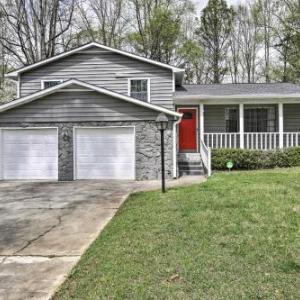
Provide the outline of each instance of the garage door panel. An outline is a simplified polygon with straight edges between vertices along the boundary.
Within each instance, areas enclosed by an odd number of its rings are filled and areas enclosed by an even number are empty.
[[[43,157],[43,163],[49,164],[53,163],[55,157],[53,156],[38,156],[40,157],[32,156],[31,157],[25,156],[20,156],[16,157],[7,157],[4,163],[4,165],[13,163],[16,164],[21,164],[25,162],[31,164],[41,164],[41,157]],[[26,158],[26,162],[25,160]]]
[[[57,129],[2,129],[2,167],[3,179],[52,179],[57,179],[58,175],[58,156],[57,133]]]
[[[5,141],[8,145],[9,143],[20,144],[29,144],[27,143],[35,144],[39,144],[42,142],[50,143],[55,144],[57,143],[57,139],[56,135],[53,135],[56,130],[54,129],[18,129],[14,130],[4,130],[3,134]]]
[[[78,157],[77,161],[80,163],[84,164],[85,163],[90,163],[94,164],[96,160],[99,163],[109,163],[107,164],[114,163],[132,163],[133,159],[134,161],[134,156],[117,156],[119,157],[113,156],[109,156],[93,155],[90,155],[86,156],[82,156]]]
[[[47,143],[40,145],[42,144],[29,144],[31,143],[23,144],[7,144],[6,142],[5,146],[6,150],[10,152],[12,154],[14,154],[22,156],[35,156],[38,154],[45,156],[54,156],[55,154],[54,152],[57,146],[57,144],[47,144]]]
[[[57,164],[56,163],[48,162],[37,162],[28,161],[24,162],[18,162],[4,163],[4,167],[6,167],[12,169],[14,168],[20,170],[25,170],[29,168],[30,166],[31,170],[44,170],[42,169],[48,170],[57,168]]]
[[[78,145],[77,152],[80,156],[91,156],[96,155],[100,153],[104,156],[122,156],[124,152],[125,153],[131,153],[132,151],[132,146],[127,143],[122,146],[121,145],[105,144],[86,143],[85,145]]]
[[[112,166],[111,164],[83,164],[82,166],[81,164],[80,172],[77,174],[79,178],[86,179],[99,179],[97,178],[106,179],[132,179],[134,175],[134,173],[131,174],[132,178],[128,178],[129,175],[128,170],[131,166],[130,164],[120,164],[116,166]]]
[[[135,175],[135,147],[134,128],[130,127],[117,127],[115,128],[80,128],[75,130],[76,160],[76,179],[134,179]]]
[[[28,172],[25,170],[18,170],[17,172],[14,170],[10,170],[12,171],[7,171],[5,175],[5,180],[42,180],[54,180],[51,169],[48,173],[43,170],[41,171],[31,171],[30,176],[30,178],[28,178]]]
[[[122,136],[118,135],[120,136],[112,137],[107,136],[105,137],[95,137],[93,136],[91,141],[91,137],[87,136],[78,137],[77,140],[80,143],[90,142],[91,143],[117,143],[115,142],[122,144],[122,143],[126,143],[128,142],[128,138],[132,138],[131,137],[130,135]]]
[[[99,128],[101,127],[97,128],[95,127],[93,128],[78,128],[76,129],[78,138],[79,137],[92,137],[96,138],[105,137],[109,137],[124,136],[126,135],[130,137],[132,136],[132,133],[133,127],[111,127],[103,128],[105,127]],[[99,135],[99,130],[101,130],[101,135]],[[120,128],[122,128],[122,132],[120,132]]]

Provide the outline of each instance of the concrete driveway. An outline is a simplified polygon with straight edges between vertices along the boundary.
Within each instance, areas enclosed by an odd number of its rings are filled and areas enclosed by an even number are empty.
[[[63,281],[65,277],[86,249],[112,217],[130,192],[134,189],[135,182],[113,181],[75,181],[73,182],[0,182],[0,299],[48,299],[53,292]]]

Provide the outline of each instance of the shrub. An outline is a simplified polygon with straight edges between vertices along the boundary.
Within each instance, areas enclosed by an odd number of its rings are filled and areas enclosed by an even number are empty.
[[[234,169],[246,170],[257,169],[271,168],[280,167],[287,167],[300,166],[300,147],[292,147],[294,148],[289,148],[273,150],[258,150],[236,149],[212,149],[212,170],[226,170],[226,164],[230,159],[234,165]]]

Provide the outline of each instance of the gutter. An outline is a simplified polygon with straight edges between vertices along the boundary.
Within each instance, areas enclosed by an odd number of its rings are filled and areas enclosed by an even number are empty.
[[[179,100],[230,100],[234,100],[255,99],[272,99],[293,98],[300,98],[300,93],[292,93],[290,94],[252,94],[228,95],[222,95],[218,96],[204,95],[198,94],[200,95],[175,95],[174,97],[174,101]]]
[[[182,118],[182,113],[181,115],[177,121],[173,123],[173,177],[174,179],[177,178],[177,145],[177,125],[181,122]]]

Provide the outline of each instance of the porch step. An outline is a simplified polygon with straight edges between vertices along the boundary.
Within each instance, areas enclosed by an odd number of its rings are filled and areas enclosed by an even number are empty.
[[[190,175],[194,176],[199,175],[204,175],[204,171],[202,162],[201,157],[199,153],[180,153],[178,156],[178,164],[179,176]]]
[[[179,175],[180,177],[183,176],[199,176],[204,175],[204,170],[200,170],[202,171],[179,171]]]
[[[200,153],[179,153],[178,156],[178,162],[199,162],[203,163],[202,162],[201,158]]]

